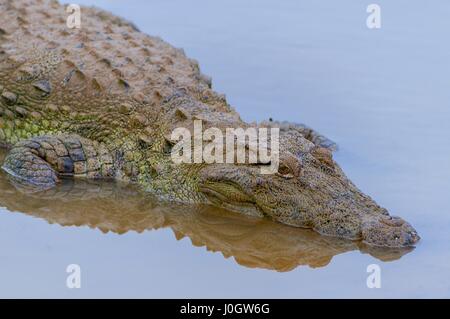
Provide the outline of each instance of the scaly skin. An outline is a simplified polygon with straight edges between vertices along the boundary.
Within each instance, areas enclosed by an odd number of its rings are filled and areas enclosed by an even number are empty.
[[[202,119],[204,128],[249,127],[227,103],[225,98],[212,90],[210,80],[200,73],[197,63],[182,52],[159,39],[139,32],[132,24],[98,9],[82,8],[82,29],[67,29],[65,8],[54,1],[0,1],[0,143],[12,148],[2,167],[17,180],[41,189],[53,187],[63,176],[95,178],[113,178],[138,184],[146,191],[170,201],[212,204],[242,213],[268,217],[288,225],[311,228],[322,234],[352,239],[360,239],[372,245],[399,247],[412,245],[420,239],[415,230],[404,220],[391,216],[349,181],[331,157],[331,143],[305,126],[267,121],[259,126],[280,126],[280,167],[277,175],[260,175],[258,165],[208,164],[174,164],[170,156],[171,146],[170,133],[177,127],[192,128],[194,119]]]

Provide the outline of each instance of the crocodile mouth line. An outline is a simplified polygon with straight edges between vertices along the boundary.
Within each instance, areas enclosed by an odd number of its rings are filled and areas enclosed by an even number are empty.
[[[211,185],[204,185],[200,186],[200,190],[207,198],[210,203],[216,206],[222,207],[231,211],[241,213],[252,216],[256,216],[261,217],[265,215],[254,200],[249,196],[242,192],[239,192],[236,187],[232,186],[228,183],[229,187],[234,187],[234,189],[242,195],[242,197],[236,196],[234,198],[226,195],[215,187]]]
[[[203,193],[209,197],[225,202],[232,202],[238,204],[246,204],[244,203],[252,204],[256,204],[256,202],[250,199],[251,198],[244,193],[240,193],[244,195],[241,200],[236,197],[234,199],[230,196],[225,195],[224,193],[217,189],[217,188],[205,185],[201,185],[200,189]]]

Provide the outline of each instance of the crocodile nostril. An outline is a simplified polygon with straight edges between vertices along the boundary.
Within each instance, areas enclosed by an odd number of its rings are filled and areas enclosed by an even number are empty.
[[[405,222],[404,220],[399,217],[395,216],[381,216],[379,221],[389,226],[395,227],[399,227],[403,225]]]
[[[413,231],[409,232],[410,245],[411,244],[413,244],[419,241],[420,240],[420,236],[418,235],[416,231]]]

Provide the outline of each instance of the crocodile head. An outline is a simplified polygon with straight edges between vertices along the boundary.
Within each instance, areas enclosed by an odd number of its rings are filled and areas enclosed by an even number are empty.
[[[278,169],[275,174],[262,175],[259,165],[228,164],[210,165],[202,169],[199,188],[211,204],[235,211],[251,215],[268,216],[275,220],[289,225],[314,229],[321,234],[357,240],[376,246],[398,247],[411,246],[419,240],[417,233],[410,224],[398,217],[391,217],[386,210],[378,205],[369,197],[355,187],[332,158],[332,153],[330,149],[316,145],[297,132],[293,131],[280,134],[280,153]]]

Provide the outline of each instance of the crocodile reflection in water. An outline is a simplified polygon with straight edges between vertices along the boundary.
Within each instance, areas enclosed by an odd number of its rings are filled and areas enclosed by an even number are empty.
[[[106,232],[121,234],[131,231],[140,232],[170,227],[178,240],[188,236],[194,246],[204,246],[210,251],[222,253],[225,258],[234,257],[237,263],[247,267],[269,269],[279,271],[288,271],[302,265],[307,265],[313,268],[327,266],[335,255],[355,250],[367,253],[383,261],[397,260],[413,248],[379,248],[365,245],[360,242],[322,236],[310,230],[291,227],[263,219],[248,217],[207,206],[193,206],[162,203],[145,196],[132,187],[112,182],[98,182],[78,180],[66,180],[54,189],[37,193],[27,193],[21,188],[17,188],[5,174],[0,173],[0,205],[12,212],[20,212],[64,226],[86,226]]]

